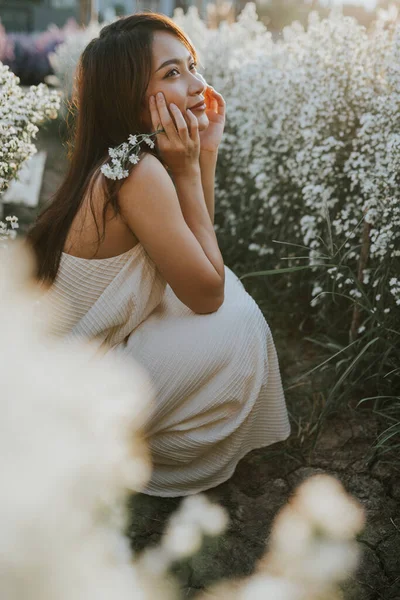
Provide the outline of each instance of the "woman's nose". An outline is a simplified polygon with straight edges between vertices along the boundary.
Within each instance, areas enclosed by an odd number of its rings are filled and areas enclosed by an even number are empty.
[[[194,76],[193,74],[194,80],[191,87],[191,91],[193,94],[197,94],[199,95],[204,93],[206,89],[207,85],[206,81],[205,80],[202,76],[201,74],[197,73]]]

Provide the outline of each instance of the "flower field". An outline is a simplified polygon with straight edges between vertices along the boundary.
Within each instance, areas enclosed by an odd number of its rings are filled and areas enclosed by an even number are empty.
[[[48,341],[45,322],[35,326],[31,311],[37,297],[30,281],[31,258],[18,249],[18,208],[5,206],[0,226],[0,268],[1,310],[0,372],[5,383],[1,406],[4,416],[0,441],[5,487],[9,491],[0,502],[4,549],[1,565],[0,596],[18,600],[88,598],[139,598],[167,600],[191,596],[215,599],[319,600],[399,598],[399,551],[400,335],[400,21],[397,11],[381,12],[369,30],[336,11],[323,20],[313,11],[306,28],[295,22],[275,38],[257,17],[256,5],[248,3],[236,21],[209,30],[194,8],[175,11],[174,20],[184,29],[199,52],[201,74],[227,101],[227,120],[216,171],[215,227],[224,262],[236,272],[264,312],[276,339],[292,424],[292,438],[275,449],[258,450],[243,459],[231,481],[206,494],[184,500],[168,522],[167,499],[144,498],[139,492],[149,476],[150,467],[139,418],[153,400],[146,376],[108,358],[85,371],[80,366],[90,355],[91,347],[68,347]],[[102,28],[93,22],[86,30],[52,29],[35,39],[47,56],[37,85],[24,92],[11,68],[17,41],[0,30],[0,45],[10,67],[0,64],[0,197],[26,160],[47,143],[53,150],[43,188],[49,197],[61,180],[66,151],[63,136],[76,63],[83,48]],[[39,80],[51,71],[57,76],[60,90],[51,90]],[[24,213],[22,234],[36,213]],[[24,381],[17,383],[21,365],[27,365]],[[129,392],[134,378],[135,398]],[[49,507],[59,507],[50,518]]]
[[[337,12],[321,22],[317,13],[312,13],[306,31],[297,23],[283,30],[282,39],[276,41],[257,19],[255,6],[249,2],[233,26],[210,31],[202,25],[194,9],[186,15],[178,12],[177,19],[200,50],[206,80],[222,93],[227,103],[227,127],[217,166],[216,227],[220,246],[227,263],[243,275],[267,271],[264,280],[271,303],[284,303],[288,315],[308,314],[312,321],[317,344],[325,350],[333,350],[330,368],[337,378],[325,407],[325,413],[341,399],[367,399],[375,408],[384,406],[389,412],[393,439],[399,435],[400,405],[400,196],[398,188],[400,160],[400,71],[399,67],[400,27],[396,13],[382,14],[370,31]]]

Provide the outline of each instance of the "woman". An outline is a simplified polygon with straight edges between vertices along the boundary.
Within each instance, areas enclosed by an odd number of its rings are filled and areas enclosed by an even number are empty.
[[[41,215],[28,236],[38,259],[38,279],[51,284],[49,295],[55,307],[54,332],[66,338],[80,336],[99,340],[102,345],[142,364],[150,374],[155,390],[155,406],[145,429],[153,460],[153,475],[144,493],[160,496],[185,496],[211,488],[230,478],[239,460],[251,450],[288,438],[289,427],[276,352],[271,332],[259,309],[234,273],[224,265],[214,230],[214,180],[217,154],[225,123],[225,103],[221,95],[209,87],[196,69],[196,51],[181,29],[165,16],[152,13],[139,13],[121,19],[103,28],[98,39],[91,41],[82,54],[77,77],[77,120],[69,171],[48,208]],[[124,143],[131,136],[155,133],[155,147],[141,148],[141,160],[118,180],[105,177],[109,149]]]

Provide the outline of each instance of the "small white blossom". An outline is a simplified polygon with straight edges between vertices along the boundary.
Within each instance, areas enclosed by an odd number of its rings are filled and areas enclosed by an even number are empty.
[[[9,240],[14,240],[17,235],[16,229],[19,228],[18,218],[14,216],[9,216],[5,218],[6,222],[0,221],[0,249],[8,249],[8,244]],[[8,227],[11,226],[11,229]]]
[[[152,148],[154,147],[154,143],[150,137],[158,134],[158,131],[151,134],[144,134],[136,135],[130,134],[128,138],[128,142],[124,142],[117,147],[108,149],[108,153],[112,163],[105,163],[101,168],[101,172],[108,178],[115,180],[123,179],[129,176],[128,164],[136,165],[140,160],[139,156],[140,146],[143,141]]]
[[[148,137],[144,137],[144,142],[148,145],[149,145],[150,148],[154,148],[155,144],[154,144],[153,140],[152,140]]]

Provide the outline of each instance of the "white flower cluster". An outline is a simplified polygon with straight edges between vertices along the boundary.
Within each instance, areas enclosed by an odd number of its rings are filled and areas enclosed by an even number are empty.
[[[36,153],[36,148],[32,141],[38,131],[38,124],[49,118],[55,120],[60,104],[60,93],[55,91],[49,91],[46,85],[31,86],[25,93],[19,84],[19,79],[4,65],[0,61],[0,196],[7,188],[11,180],[16,177],[22,163]]]
[[[17,233],[16,231],[19,227],[18,218],[14,216],[6,216],[5,221],[0,221],[0,249],[8,248],[8,241],[16,238]]]
[[[141,147],[141,143],[146,143],[150,148],[154,148],[155,144],[151,138],[164,130],[162,129],[150,134],[129,135],[128,142],[124,142],[115,148],[109,148],[108,151],[111,161],[105,164],[101,167],[101,171],[106,177],[114,180],[128,177],[129,173],[128,167],[130,162],[133,165],[138,163],[140,159],[139,154]]]
[[[389,283],[390,287],[390,291],[395,300],[396,304],[396,305],[400,306],[400,280],[395,277],[394,277],[390,279]]]
[[[224,96],[227,103],[227,123],[217,165],[216,218],[220,243],[227,259],[238,260],[236,238],[246,239],[251,256],[243,257],[244,265],[254,267],[254,253],[258,253],[257,268],[275,268],[284,243],[302,245],[309,255],[309,264],[316,267],[309,271],[310,285],[314,290],[312,304],[330,301],[331,294],[316,296],[323,290],[332,290],[332,280],[337,289],[358,301],[361,295],[354,279],[349,280],[349,271],[358,272],[361,249],[368,241],[369,283],[361,282],[373,305],[376,293],[372,288],[379,269],[379,287],[383,297],[377,309],[381,318],[386,313],[385,303],[391,303],[387,282],[400,269],[400,192],[397,184],[400,165],[400,28],[384,12],[369,32],[354,20],[334,11],[328,19],[321,20],[316,13],[311,13],[307,31],[298,22],[284,29],[282,38],[274,42],[271,35],[257,18],[254,4],[248,2],[236,23],[229,26],[225,23],[217,30],[198,29],[194,9],[184,17],[179,13],[179,22],[195,44],[201,47],[205,78]],[[342,267],[335,270],[321,269],[316,266],[332,261],[332,256]],[[370,225],[367,242],[363,237],[364,223]],[[267,261],[264,256],[271,247],[273,261]]]

